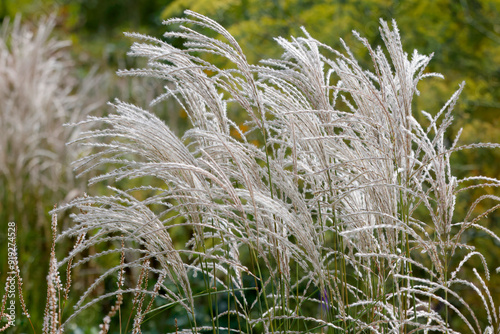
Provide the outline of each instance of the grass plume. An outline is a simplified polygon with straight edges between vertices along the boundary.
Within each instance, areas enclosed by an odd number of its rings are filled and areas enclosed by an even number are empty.
[[[166,40],[184,39],[184,48],[179,49],[162,40],[134,33],[126,34],[136,40],[129,55],[147,58],[147,67],[120,71],[119,75],[152,77],[166,82],[165,92],[152,101],[152,105],[174,98],[187,114],[192,127],[179,138],[163,121],[149,111],[118,100],[110,104],[113,112],[104,117],[89,117],[73,126],[96,125],[92,131],[82,131],[73,143],[95,148],[95,152],[75,162],[82,175],[91,170],[105,170],[89,182],[109,182],[112,195],[81,197],[60,209],[77,208],[82,212],[73,215],[74,226],[62,232],[57,239],[88,235],[67,258],[57,264],[60,268],[77,254],[93,248],[102,250],[82,260],[126,252],[131,261],[121,262],[101,275],[79,299],[72,314],[60,324],[62,328],[82,311],[105,299],[133,296],[136,313],[133,329],[137,333],[149,313],[167,312],[175,304],[185,309],[185,321],[169,330],[184,333],[210,332],[281,333],[315,332],[344,333],[392,333],[439,332],[500,333],[498,305],[486,284],[490,274],[483,255],[461,238],[470,229],[480,229],[496,240],[500,239],[478,222],[498,208],[498,203],[479,216],[474,209],[484,200],[498,202],[499,197],[486,194],[475,201],[465,217],[455,216],[456,197],[473,181],[475,187],[498,186],[500,181],[492,178],[456,179],[449,158],[456,151],[479,147],[498,148],[498,144],[459,145],[459,135],[449,143],[447,131],[453,121],[453,110],[463,86],[438,110],[429,113],[413,109],[420,80],[440,74],[425,72],[431,56],[404,52],[397,24],[380,21],[380,32],[385,47],[374,48],[362,36],[355,34],[371,58],[370,68],[362,67],[345,44],[341,52],[312,38],[304,29],[304,37],[275,38],[284,55],[279,59],[263,60],[260,65],[249,64],[236,40],[215,21],[188,10],[188,18],[167,19]],[[115,276],[122,277],[124,268],[138,273],[137,285],[96,296],[92,292],[101,284]],[[474,290],[483,307],[472,307],[458,292],[463,287]],[[224,57],[234,65],[223,70],[204,58]],[[182,225],[188,242],[181,244],[172,238],[173,231]],[[480,258],[483,267],[470,269],[471,258]],[[242,124],[233,116],[238,110],[247,120]],[[109,249],[101,246],[122,242],[126,245]],[[144,298],[163,300],[158,305]]]

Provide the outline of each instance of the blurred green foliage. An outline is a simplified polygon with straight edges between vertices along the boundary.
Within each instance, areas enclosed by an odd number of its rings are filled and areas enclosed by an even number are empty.
[[[403,38],[403,44],[406,50],[416,49],[425,54],[435,53],[428,70],[445,74],[445,80],[432,79],[420,87],[422,96],[414,106],[415,110],[425,110],[435,115],[461,82],[465,81],[466,85],[456,110],[456,124],[448,139],[452,140],[460,128],[464,127],[461,143],[486,142],[500,142],[500,0],[349,0],[314,1],[310,0],[143,0],[0,0],[0,18],[12,18],[19,12],[26,22],[36,22],[36,18],[56,13],[57,19],[56,36],[73,41],[72,53],[84,72],[96,64],[104,71],[133,66],[135,61],[125,57],[131,42],[123,36],[122,31],[134,31],[160,37],[165,29],[161,24],[162,20],[175,16],[183,16],[183,9],[191,9],[212,18],[228,29],[240,44],[250,63],[254,63],[263,58],[278,57],[282,52],[272,38],[278,36],[302,35],[301,26],[305,27],[312,36],[336,49],[343,49],[338,38],[343,38],[356,56],[368,62],[368,56],[352,34],[354,29],[372,43],[380,44],[379,19],[396,19]],[[486,149],[459,152],[454,156],[455,172],[458,176],[482,174],[500,179],[500,152]],[[27,284],[34,305],[29,305],[30,310],[43,309],[45,294],[43,286],[35,287]],[[110,100],[124,90],[135,91],[132,85],[117,90],[118,80],[109,82]],[[490,215],[483,223],[500,233],[498,215]],[[182,122],[183,112],[169,104],[168,118]],[[28,213],[33,221],[45,220],[49,226],[50,220],[47,214],[34,210]],[[487,259],[491,270],[500,266],[500,257],[497,250]],[[500,245],[482,241],[477,243],[477,248],[498,250]],[[52,207],[57,198],[36,198],[47,208]],[[29,245],[33,252],[47,252],[48,248],[34,242]],[[102,319],[100,315],[86,322],[89,328],[96,328]],[[36,278],[31,275],[30,280],[45,282],[45,274],[39,269]],[[472,192],[460,200],[471,202],[480,195]],[[500,281],[496,274],[492,279],[500,295]],[[18,240],[36,239],[30,230],[27,236],[19,236]],[[131,103],[138,97],[131,92],[128,96]],[[7,222],[1,221],[2,235],[5,231]],[[21,254],[21,261],[29,261],[27,254]],[[457,217],[463,216],[464,212],[457,212]],[[40,325],[42,319],[34,319]],[[0,260],[3,268],[5,258]],[[466,235],[471,238],[479,236]]]

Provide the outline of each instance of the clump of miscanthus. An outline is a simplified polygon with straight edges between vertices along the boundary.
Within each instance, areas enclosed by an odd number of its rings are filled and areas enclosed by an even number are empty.
[[[44,264],[48,264],[49,255],[43,253],[50,238],[50,227],[46,228],[46,214],[56,201],[69,201],[81,193],[82,183],[75,180],[71,162],[78,158],[77,151],[67,146],[66,142],[78,138],[82,127],[63,127],[66,122],[76,122],[84,118],[90,113],[95,113],[105,100],[99,90],[104,79],[93,70],[85,76],[79,75],[77,67],[71,56],[70,42],[57,39],[52,33],[56,23],[56,16],[44,18],[33,24],[22,22],[20,15],[12,19],[5,17],[0,25],[0,217],[1,224],[0,240],[0,286],[7,286],[10,272],[7,250],[17,240],[16,246],[21,258],[29,254],[31,261],[20,261],[15,278],[19,287],[16,298],[21,311],[28,314],[20,287],[24,278],[24,293],[36,319],[38,309],[43,307],[43,301],[38,305],[32,305],[38,301],[37,293],[30,293],[41,288],[36,283],[42,272],[46,272]],[[16,228],[16,238],[7,238],[7,233],[12,223]],[[14,322],[1,322],[0,329],[10,331]],[[0,318],[3,318],[4,311],[2,306]]]
[[[381,20],[380,33],[385,47],[372,48],[366,39],[356,34],[372,59],[370,70],[362,67],[345,44],[342,53],[316,40],[304,30],[304,37],[275,39],[284,52],[281,58],[264,60],[258,65],[248,64],[239,44],[223,27],[207,17],[188,11],[188,18],[168,19],[164,24],[177,27],[165,34],[166,39],[184,39],[184,48],[176,48],[165,41],[134,33],[126,34],[136,40],[129,55],[147,59],[145,68],[120,71],[119,75],[151,77],[166,81],[165,92],[150,103],[154,105],[174,98],[188,116],[192,127],[179,138],[158,116],[121,100],[110,104],[114,111],[105,117],[90,117],[74,126],[95,125],[93,130],[82,133],[75,143],[96,148],[95,152],[75,162],[82,174],[105,167],[107,171],[93,178],[90,183],[108,181],[112,195],[80,197],[68,206],[82,211],[73,215],[75,225],[61,233],[58,239],[91,233],[58,267],[63,267],[75,254],[104,245],[125,243],[91,255],[87,259],[125,252],[130,261],[122,261],[101,275],[79,299],[71,316],[61,322],[62,329],[85,309],[108,298],[133,294],[135,310],[134,332],[139,332],[147,310],[169,314],[171,305],[181,306],[186,314],[183,322],[170,328],[171,332],[194,333],[204,332],[287,333],[319,332],[340,333],[426,333],[435,332],[500,333],[498,301],[488,288],[489,271],[484,257],[461,237],[471,229],[479,229],[498,241],[499,237],[478,223],[481,218],[499,208],[497,204],[478,216],[476,209],[484,200],[499,202],[497,195],[483,195],[473,202],[463,218],[454,213],[458,193],[470,188],[500,185],[500,180],[480,176],[459,179],[452,174],[450,155],[460,150],[478,147],[497,148],[499,144],[458,145],[460,133],[449,143],[445,133],[452,123],[452,112],[463,85],[440,110],[430,113],[413,109],[413,98],[419,94],[417,85],[423,78],[441,75],[424,71],[431,58],[414,51],[411,56],[404,52],[397,27]],[[140,273],[137,287],[120,288],[97,297],[91,294],[99,284],[118,276],[122,282],[123,271]],[[233,65],[228,68],[219,68],[202,58],[222,57]],[[463,288],[472,291],[482,307],[473,306],[461,296]],[[182,225],[189,241],[182,245],[171,237]],[[246,123],[236,123],[235,113],[246,113]],[[470,269],[476,257],[483,266]],[[105,317],[105,331],[114,323]],[[147,308],[145,297],[152,298]]]
[[[81,128],[63,127],[63,124],[80,120],[103,104],[103,97],[96,90],[102,82],[102,77],[92,72],[84,77],[78,77],[76,66],[70,55],[70,42],[57,39],[51,35],[56,24],[55,15],[38,21],[36,27],[21,23],[21,17],[17,16],[14,20],[4,19],[0,29],[0,128],[0,185],[3,189],[0,196],[1,204],[5,210],[2,215],[5,220],[15,221],[25,229],[43,226],[46,212],[54,203],[47,203],[47,199],[57,200],[65,194],[71,196],[78,192],[70,164],[77,158],[76,151],[66,146],[66,142],[77,138]]]

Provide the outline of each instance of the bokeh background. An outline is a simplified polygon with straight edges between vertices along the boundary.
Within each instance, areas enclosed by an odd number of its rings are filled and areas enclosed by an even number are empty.
[[[9,50],[6,19],[12,27],[15,18],[35,31],[47,17],[54,16],[55,26],[50,38],[71,42],[63,47],[68,77],[60,82],[78,102],[65,110],[70,114],[54,117],[52,109],[34,105],[32,111],[28,111],[28,116],[19,117],[19,128],[31,133],[40,131],[34,139],[20,131],[7,131],[4,127],[13,125],[0,124],[3,160],[0,163],[0,282],[5,282],[7,266],[6,232],[8,221],[16,221],[20,268],[24,279],[24,296],[38,332],[41,327],[46,294],[46,278],[51,240],[49,212],[55,205],[61,205],[86,191],[94,194],[105,191],[105,185],[86,186],[86,177],[75,179],[71,171],[70,161],[77,156],[72,150],[54,142],[65,142],[72,134],[69,132],[50,130],[55,137],[46,141],[41,119],[60,126],[68,120],[76,121],[87,114],[101,115],[109,110],[104,102],[118,98],[148,109],[148,102],[161,91],[163,83],[140,78],[122,78],[115,75],[116,70],[140,66],[140,60],[127,58],[126,53],[132,42],[122,34],[124,31],[139,32],[161,38],[166,29],[161,20],[182,15],[187,8],[215,19],[229,30],[240,43],[250,63],[256,63],[263,58],[280,57],[281,51],[272,38],[304,35],[300,29],[303,25],[313,37],[341,51],[340,37],[350,46],[353,53],[369,68],[370,62],[365,50],[351,32],[356,30],[373,44],[380,44],[379,19],[395,19],[402,34],[403,46],[410,54],[415,49],[424,54],[435,54],[427,71],[443,73],[445,80],[433,78],[419,84],[421,96],[414,103],[414,110],[421,109],[435,115],[463,81],[467,84],[455,109],[455,122],[447,136],[452,142],[461,127],[463,130],[460,143],[500,142],[500,0],[405,0],[405,1],[387,1],[387,0],[0,0],[0,19],[4,20],[3,37]],[[461,151],[454,155],[454,172],[458,177],[474,174],[500,178],[500,151],[487,149]],[[500,266],[500,245],[476,231],[465,235],[486,256],[491,271]],[[187,127],[186,114],[173,102],[164,103],[153,110],[179,134]],[[23,145],[28,139],[40,144],[44,152],[52,152],[59,162],[54,174],[54,168],[32,168],[48,163],[42,158],[21,160],[16,157],[33,152],[18,151],[23,148],[36,151],[39,144]],[[92,262],[73,278],[75,287],[85,286],[107,267],[107,262]],[[74,332],[96,333],[106,311],[96,309],[73,329]],[[462,216],[466,206],[482,193],[472,191],[458,199],[457,216]],[[493,213],[481,222],[500,235],[500,217]],[[18,307],[18,325],[13,332],[32,332]],[[500,275],[491,276],[492,295],[500,295]],[[59,215],[59,230],[72,225],[67,215]],[[0,85],[0,96],[12,96],[12,85]],[[71,241],[58,244],[61,257],[71,246]],[[153,321],[150,328],[151,332],[161,331],[162,325]],[[0,100],[0,113],[6,114],[6,103]],[[39,93],[28,91],[26,99]],[[44,182],[33,183],[32,179],[43,179]],[[480,302],[470,298],[472,306]],[[29,112],[36,113],[38,118],[29,116]],[[16,151],[14,142],[22,148]],[[469,292],[464,289],[463,294],[467,298]]]

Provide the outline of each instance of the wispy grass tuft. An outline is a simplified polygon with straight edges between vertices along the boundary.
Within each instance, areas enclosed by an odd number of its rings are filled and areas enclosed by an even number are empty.
[[[0,282],[4,282],[8,271],[7,260],[7,222],[14,222],[18,231],[17,240],[20,276],[24,278],[25,299],[35,319],[43,311],[44,297],[39,293],[38,278],[46,276],[49,257],[51,228],[47,221],[47,214],[56,202],[68,202],[83,193],[84,182],[75,180],[71,162],[79,157],[78,152],[65,143],[77,138],[82,128],[63,127],[63,124],[77,122],[104,105],[104,96],[100,92],[102,76],[92,71],[85,76],[79,73],[71,57],[70,43],[56,38],[51,34],[56,23],[55,16],[41,19],[36,24],[22,23],[19,15],[13,21],[6,17],[0,25],[0,220],[0,259]],[[24,308],[24,299],[20,303]]]
[[[39,20],[36,30],[27,24],[21,24],[21,17],[17,16],[11,23],[7,18],[2,25],[0,35],[0,98],[2,102],[0,117],[0,180],[2,187],[2,207],[10,209],[5,211],[5,220],[15,221],[27,230],[30,223],[40,227],[46,220],[46,203],[40,199],[45,196],[58,197],[60,192],[67,193],[69,199],[76,196],[75,183],[70,163],[78,157],[77,152],[67,147],[66,142],[78,137],[79,128],[66,128],[62,124],[79,121],[102,104],[103,97],[96,92],[101,79],[94,72],[83,78],[77,76],[75,65],[70,56],[70,41],[61,41],[51,36],[55,23],[55,17]],[[33,216],[28,215],[35,210],[39,215],[39,221],[33,221]]]
[[[428,113],[412,109],[421,79],[441,75],[425,71],[432,56],[404,52],[397,25],[381,21],[380,30],[384,46],[373,48],[364,37],[356,35],[371,57],[370,69],[362,67],[344,43],[344,51],[335,50],[309,36],[275,39],[284,52],[281,58],[262,61],[260,65],[248,64],[240,46],[224,28],[207,17],[188,11],[188,18],[167,19],[164,25],[177,27],[165,34],[166,40],[184,39],[184,48],[179,49],[162,40],[133,33],[127,35],[136,39],[129,55],[147,58],[146,68],[119,71],[119,75],[152,77],[167,82],[165,93],[152,101],[152,105],[174,98],[189,117],[192,127],[179,138],[158,116],[121,100],[110,104],[114,111],[105,117],[91,117],[74,125],[77,129],[91,122],[96,128],[82,132],[72,143],[96,148],[95,152],[76,161],[76,168],[83,174],[106,167],[107,172],[95,176],[90,182],[108,181],[112,195],[80,197],[61,209],[77,208],[82,212],[73,215],[75,225],[61,233],[57,239],[88,235],[57,267],[63,268],[77,253],[86,254],[91,249],[99,250],[71,266],[103,256],[122,254],[121,261],[100,276],[81,297],[71,315],[60,323],[62,329],[82,311],[105,299],[133,299],[135,321],[118,321],[138,333],[149,315],[169,312],[175,305],[185,309],[184,322],[172,324],[170,331],[186,333],[208,332],[283,333],[322,332],[337,333],[421,333],[437,332],[500,333],[498,306],[486,283],[490,275],[484,256],[461,238],[468,229],[479,229],[498,241],[498,236],[480,224],[480,219],[498,209],[498,204],[481,215],[475,215],[479,203],[487,199],[497,202],[499,197],[487,194],[477,199],[465,217],[457,217],[454,211],[458,194],[470,187],[497,186],[500,180],[480,177],[458,180],[453,174],[449,156],[459,150],[480,147],[498,148],[498,144],[459,145],[459,134],[450,144],[447,132],[453,120],[453,110],[463,84],[444,106]],[[119,284],[117,291],[94,295],[97,287],[118,276],[121,283],[125,270],[135,273],[137,285],[126,288]],[[460,295],[463,288],[474,290],[483,307],[470,306]],[[227,58],[234,66],[223,70],[203,59],[205,55]],[[186,244],[180,243],[172,237],[180,226],[184,228]],[[236,111],[246,115],[246,123],[236,123]],[[471,269],[471,260],[477,256],[483,266]],[[111,321],[105,317],[102,331],[107,331]]]

